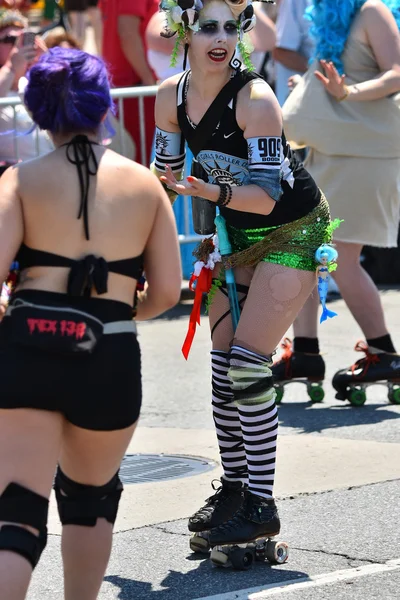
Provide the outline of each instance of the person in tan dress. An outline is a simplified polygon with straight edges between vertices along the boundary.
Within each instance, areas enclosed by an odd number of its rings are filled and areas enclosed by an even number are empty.
[[[334,241],[339,254],[338,267],[334,277],[345,301],[367,340],[357,348],[366,352],[355,369],[343,369],[334,376],[333,383],[341,400],[346,398],[352,383],[400,377],[399,361],[386,324],[378,291],[372,280],[359,263],[363,246],[393,247],[397,245],[400,204],[400,41],[398,26],[400,19],[400,5],[399,1],[361,0],[314,0],[309,10],[312,21],[311,33],[316,41],[315,61],[290,95],[283,108],[285,133],[292,146],[311,148],[305,165],[328,198],[333,218],[343,219],[342,225],[334,232]],[[315,376],[323,379],[325,366],[319,351],[317,324],[318,298],[314,293],[294,324],[294,353],[286,352],[285,359],[274,365],[276,379]]]

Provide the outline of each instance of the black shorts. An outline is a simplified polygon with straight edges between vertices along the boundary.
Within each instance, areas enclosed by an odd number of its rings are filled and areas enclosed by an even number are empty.
[[[5,317],[0,325],[0,409],[33,408],[60,412],[73,424],[84,429],[111,431],[125,428],[136,422],[140,414],[142,391],[140,346],[134,333],[121,333],[102,336],[92,354],[69,356],[45,352],[14,344],[9,340],[10,328],[9,318]],[[105,323],[115,321],[123,321],[132,319],[132,307],[122,302],[96,298],[67,298],[65,294],[25,289],[14,296],[30,302],[52,306],[68,306],[90,313]]]
[[[83,12],[90,8],[98,6],[99,0],[64,0],[64,8],[67,13],[71,11],[76,12]]]

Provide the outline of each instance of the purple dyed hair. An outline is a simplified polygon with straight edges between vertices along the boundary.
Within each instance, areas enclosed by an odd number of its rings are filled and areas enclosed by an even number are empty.
[[[86,131],[96,131],[100,125],[106,113],[113,105],[110,93],[109,77],[104,63],[101,59],[80,50],[56,47],[43,54],[39,60],[27,73],[28,84],[25,89],[24,100],[33,120],[41,129],[56,133],[72,133]]]

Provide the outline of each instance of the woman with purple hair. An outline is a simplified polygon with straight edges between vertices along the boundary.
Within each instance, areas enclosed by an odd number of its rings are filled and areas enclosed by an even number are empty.
[[[54,143],[55,151],[6,170],[0,181],[0,273],[4,281],[10,262],[17,259],[21,273],[0,326],[0,349],[2,384],[0,403],[0,455],[8,458],[0,463],[0,597],[15,600],[25,599],[31,575],[46,544],[48,501],[57,464],[54,487],[63,528],[62,539],[66,600],[91,600],[97,597],[110,554],[114,524],[123,487],[118,475],[120,463],[135,429],[141,405],[140,351],[133,317],[137,284],[145,268],[149,287],[136,308],[136,320],[150,319],[173,306],[179,299],[181,281],[179,251],[173,213],[167,197],[156,177],[143,167],[107,149],[99,143],[101,125],[112,104],[107,71],[102,60],[78,50],[55,48],[46,53],[30,70],[24,96],[27,107],[39,129],[47,130]]]

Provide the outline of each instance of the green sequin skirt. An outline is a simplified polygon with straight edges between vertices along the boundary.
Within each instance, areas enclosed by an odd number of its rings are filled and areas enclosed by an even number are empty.
[[[232,256],[228,261],[227,267],[232,268],[236,266],[247,266],[254,265],[261,261],[269,262],[297,269],[314,272],[317,265],[315,258],[315,252],[322,243],[331,243],[332,229],[328,203],[322,194],[320,204],[307,215],[295,221],[282,225],[264,228],[252,229],[239,229],[227,224],[227,229],[232,248]]]

